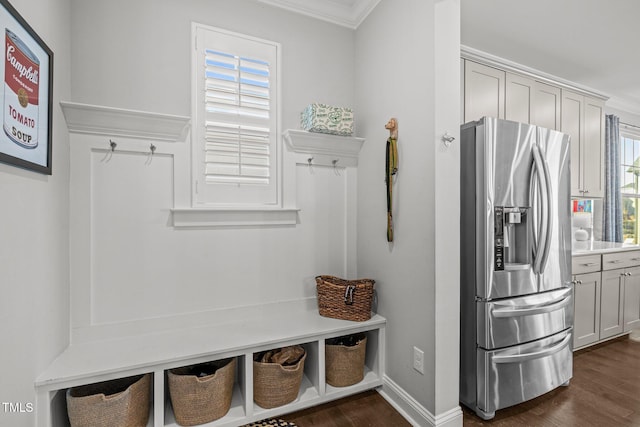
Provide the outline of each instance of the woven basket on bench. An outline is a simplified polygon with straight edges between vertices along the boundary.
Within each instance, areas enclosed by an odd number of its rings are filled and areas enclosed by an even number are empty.
[[[371,311],[373,296],[373,289],[375,281],[370,279],[348,280],[341,279],[333,276],[322,275],[316,277],[318,308],[321,316],[354,321],[365,321],[371,319]]]
[[[343,387],[355,384],[363,380],[364,376],[364,367],[366,351],[366,345],[367,339],[365,334],[358,334],[358,343],[354,346],[325,344],[325,356],[326,370],[325,375],[327,383],[335,387]]]
[[[185,426],[190,426],[207,423],[218,419],[226,415],[230,408],[235,380],[236,358],[232,358],[200,365],[206,371],[216,370],[211,374],[199,377],[193,373],[195,366],[172,369],[168,373],[169,393],[175,417],[178,424]]]
[[[148,421],[151,374],[147,374],[139,376],[130,377],[81,386],[68,389],[66,394],[68,415],[72,427],[145,427]]]
[[[264,363],[253,360],[253,368],[254,400],[261,408],[268,409],[284,405],[293,401],[297,398],[302,380],[306,355],[306,350],[305,353],[296,365],[286,366],[276,363]]]

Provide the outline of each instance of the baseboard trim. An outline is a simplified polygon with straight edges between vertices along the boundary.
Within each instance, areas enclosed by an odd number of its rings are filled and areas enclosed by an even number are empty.
[[[462,411],[459,405],[442,414],[434,415],[417,401],[401,387],[386,375],[383,375],[383,386],[378,390],[379,394],[388,402],[409,422],[414,426],[419,427],[461,427],[463,423]]]

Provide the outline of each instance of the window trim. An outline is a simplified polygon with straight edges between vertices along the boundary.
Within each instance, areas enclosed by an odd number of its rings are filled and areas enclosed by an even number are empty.
[[[281,56],[282,48],[280,43],[269,40],[240,33],[213,26],[192,22],[191,44],[192,48],[191,69],[192,124],[190,158],[190,205],[192,209],[203,211],[229,210],[255,212],[262,210],[269,212],[275,210],[282,209],[284,201],[283,165],[284,159],[284,146],[282,138],[282,60]],[[272,130],[274,137],[275,160],[276,164],[275,169],[274,184],[275,198],[273,202],[267,203],[244,201],[217,203],[213,201],[198,201],[197,183],[202,180],[199,173],[198,163],[198,156],[195,150],[199,150],[198,129],[200,116],[198,108],[198,98],[197,94],[199,83],[197,77],[198,57],[197,40],[198,30],[213,31],[248,40],[273,45],[276,49],[276,57],[275,62],[276,72],[274,81],[276,85],[275,96],[276,107],[275,111],[276,117],[275,124],[276,128]]]

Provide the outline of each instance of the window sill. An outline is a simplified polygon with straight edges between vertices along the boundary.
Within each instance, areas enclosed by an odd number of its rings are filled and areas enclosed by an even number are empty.
[[[298,215],[299,209],[247,208],[186,208],[182,209],[172,209],[173,225],[176,228],[206,228],[229,227],[260,226],[290,226],[298,224]]]

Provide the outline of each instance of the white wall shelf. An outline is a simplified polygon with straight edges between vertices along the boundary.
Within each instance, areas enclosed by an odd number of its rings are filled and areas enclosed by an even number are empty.
[[[283,136],[289,150],[296,154],[296,163],[340,167],[357,166],[359,153],[365,140],[363,138],[331,135],[290,129],[284,132]]]
[[[190,117],[164,114],[94,105],[69,102],[60,102],[69,132],[112,136],[173,142],[184,142],[188,133],[190,124]]]
[[[138,374],[153,373],[153,399],[149,425],[157,427],[176,426],[169,397],[165,392],[165,372],[170,369],[237,356],[238,365],[231,409],[225,417],[205,425],[211,427],[240,425],[313,406],[382,385],[384,361],[384,336],[386,320],[377,314],[364,323],[322,317],[315,310],[300,310],[284,311],[264,306],[252,318],[223,325],[219,324],[111,340],[72,344],[36,380],[38,415],[38,425],[48,427],[63,426],[66,413],[64,394],[69,387],[99,382]],[[286,405],[266,410],[253,402],[253,353],[295,344],[303,345],[307,352],[303,379],[297,399]],[[352,386],[335,388],[325,384],[324,344],[326,339],[361,332],[367,333],[367,346],[364,380]]]

